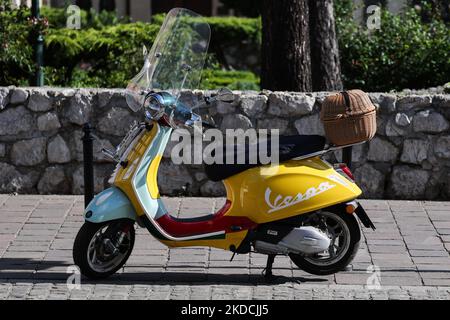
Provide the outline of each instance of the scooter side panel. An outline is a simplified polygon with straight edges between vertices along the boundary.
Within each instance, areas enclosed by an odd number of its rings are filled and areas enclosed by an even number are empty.
[[[158,132],[154,138],[148,144],[142,145],[146,150],[140,161],[135,173],[131,181],[133,190],[140,205],[144,210],[145,214],[151,219],[157,219],[160,211],[161,203],[159,200],[159,192],[157,186],[156,174],[162,157],[163,152],[170,136],[171,130],[170,128],[162,127],[156,125]]]
[[[236,232],[224,234],[224,239],[206,239],[182,241],[159,240],[163,243],[169,247],[192,247],[196,246],[205,247],[212,247],[220,249],[228,250],[232,247],[238,248],[242,242],[245,238],[248,232],[247,230],[243,231]]]
[[[159,133],[159,129],[157,125],[154,125],[150,131],[145,131],[139,136],[127,158],[128,165],[124,168],[118,164],[118,171],[115,178],[113,184],[120,189],[127,195],[134,207],[139,217],[145,214],[144,209],[137,198],[136,194],[133,187],[133,178],[145,153],[146,153],[148,147]]]
[[[228,214],[235,216],[247,216],[257,223],[264,223],[287,218],[314,211],[357,198],[362,192],[356,184],[346,179],[334,170],[333,167],[319,158],[313,158],[299,161],[293,160],[282,163],[276,166],[266,166],[254,168],[243,172],[224,181],[227,191],[227,195],[233,205]]]
[[[170,136],[171,129],[160,127],[156,122],[152,129],[143,133],[138,140],[127,158],[128,164],[125,168],[120,167],[114,181],[114,185],[122,190],[129,198],[139,216],[147,214],[153,218],[157,218],[163,208],[159,199],[159,192],[156,178],[156,174],[165,147]]]
[[[133,220],[136,220],[136,212],[128,197],[119,189],[115,187],[111,187],[96,195],[85,210],[85,220],[94,223],[100,223],[119,219],[126,218]]]
[[[219,236],[207,237],[192,237],[192,239],[175,238],[167,234],[152,222],[168,212],[160,198],[157,183],[157,173],[164,149],[169,139],[171,130],[170,128],[162,127],[155,123],[151,131],[145,133],[140,137],[129,156],[127,157],[128,165],[126,168],[119,168],[114,181],[114,185],[121,189],[129,198],[139,217],[142,218],[147,217],[150,224],[152,224],[149,230],[158,240],[170,247],[203,246],[214,247],[228,250],[232,247],[239,247],[246,235],[247,231],[228,233],[224,233]]]

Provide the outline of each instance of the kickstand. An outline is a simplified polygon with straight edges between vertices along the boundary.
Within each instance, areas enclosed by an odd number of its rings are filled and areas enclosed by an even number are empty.
[[[269,254],[267,260],[266,266],[264,270],[263,271],[264,277],[267,279],[273,279],[274,277],[272,272],[272,268],[274,261],[276,255],[274,254]]]

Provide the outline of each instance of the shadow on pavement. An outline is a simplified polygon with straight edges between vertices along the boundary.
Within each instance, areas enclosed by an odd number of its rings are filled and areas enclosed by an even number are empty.
[[[184,285],[214,285],[235,284],[244,285],[267,284],[302,283],[308,283],[327,282],[328,279],[319,277],[315,278],[281,276],[277,276],[277,269],[281,272],[286,268],[274,268],[274,277],[270,279],[265,279],[258,268],[258,274],[236,274],[210,273],[215,268],[209,268],[202,272],[194,271],[159,271],[164,267],[160,266],[143,266],[147,269],[158,269],[158,271],[139,272],[133,271],[120,272],[113,275],[106,279],[92,281],[82,276],[81,281],[82,284],[104,284],[119,285],[142,284],[169,285],[168,284]],[[0,284],[3,283],[66,283],[67,279],[74,273],[67,272],[67,267],[71,265],[65,261],[44,261],[22,258],[2,258],[0,261]],[[169,266],[170,270],[179,269],[196,269],[188,265]],[[231,266],[224,266],[219,269],[243,269],[243,272],[249,271],[247,267]],[[129,266],[129,268],[137,269],[141,266]]]

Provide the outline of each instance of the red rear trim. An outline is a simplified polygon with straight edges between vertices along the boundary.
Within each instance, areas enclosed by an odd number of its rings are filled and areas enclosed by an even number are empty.
[[[168,213],[156,220],[156,221],[168,234],[177,237],[197,235],[221,231],[228,233],[251,229],[255,228],[257,224],[251,220],[245,217],[225,216],[231,206],[231,202],[227,200],[223,207],[208,220],[195,222],[180,222],[173,219]],[[240,230],[236,230],[231,227],[240,227]]]
[[[355,179],[351,171],[347,166],[348,165],[342,164],[340,166],[341,170],[348,176],[346,177],[350,178],[354,183]]]

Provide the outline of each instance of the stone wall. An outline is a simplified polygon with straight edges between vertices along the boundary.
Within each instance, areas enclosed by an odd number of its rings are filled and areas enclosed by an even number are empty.
[[[102,146],[110,148],[118,144],[132,122],[140,119],[140,114],[134,114],[127,108],[123,90],[89,89],[19,88],[0,88],[0,193],[44,193],[81,194],[83,189],[82,144],[82,125],[89,120],[95,127],[99,140],[95,141],[95,188],[97,192],[107,187],[107,180],[115,165],[100,153]],[[422,199],[450,199],[450,95],[404,95],[373,93],[371,97],[378,107],[378,133],[371,142],[354,148],[354,173],[363,190],[366,198]],[[238,92],[239,100],[231,105],[219,103],[210,109],[221,128],[279,128],[283,134],[324,134],[318,115],[320,105],[327,93]],[[213,183],[208,181],[200,166],[175,166],[171,164],[169,148],[162,162],[159,175],[160,189],[163,194],[216,196],[224,193],[221,183]],[[183,102],[191,105],[202,98],[203,92],[185,92],[182,97]],[[328,155],[329,160],[342,155]]]

